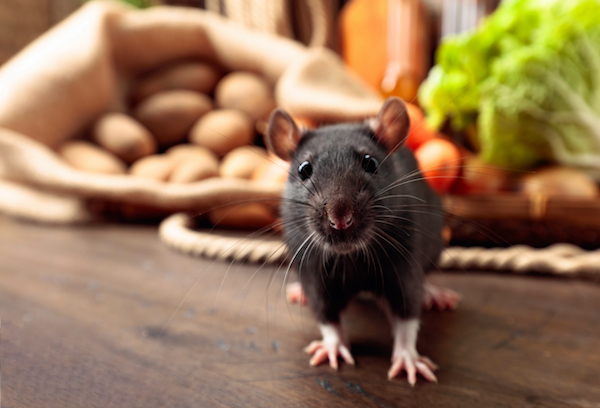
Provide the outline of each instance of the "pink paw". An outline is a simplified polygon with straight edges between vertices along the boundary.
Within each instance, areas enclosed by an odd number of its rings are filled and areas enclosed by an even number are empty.
[[[286,290],[286,298],[289,303],[298,303],[304,306],[307,304],[307,300],[302,289],[300,282],[295,282],[287,285]]]
[[[324,340],[317,340],[310,343],[304,350],[307,354],[311,355],[310,364],[312,366],[316,366],[328,360],[331,367],[336,370],[338,369],[338,356],[341,356],[346,363],[351,365],[355,365],[355,362],[347,346],[337,341],[333,342]]]
[[[430,310],[434,305],[439,311],[448,310],[455,310],[461,297],[460,294],[450,289],[439,287],[429,283],[424,283],[424,288],[423,309]]]
[[[433,372],[438,369],[438,366],[426,357],[418,355],[418,353],[411,353],[407,351],[400,352],[392,358],[392,365],[388,372],[388,379],[394,379],[402,370],[406,371],[409,384],[414,387],[416,380],[417,373],[421,374],[426,379],[431,382],[437,382],[437,378]]]

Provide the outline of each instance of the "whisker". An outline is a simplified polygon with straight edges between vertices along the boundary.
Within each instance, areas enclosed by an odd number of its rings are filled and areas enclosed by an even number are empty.
[[[399,194],[395,195],[388,195],[380,197],[374,200],[374,202],[378,202],[386,199],[399,198],[409,198],[422,203],[426,203],[427,202],[423,199],[419,197],[413,195],[407,194]]]
[[[294,254],[291,258],[291,259],[284,275],[284,282],[285,282],[291,268],[296,258],[307,242],[313,238],[316,233],[317,232],[312,232],[311,234],[307,236],[307,238],[303,241]],[[272,283],[272,281],[270,281],[268,286],[267,291],[269,290]],[[282,287],[282,292],[284,291],[285,287],[286,286]]]

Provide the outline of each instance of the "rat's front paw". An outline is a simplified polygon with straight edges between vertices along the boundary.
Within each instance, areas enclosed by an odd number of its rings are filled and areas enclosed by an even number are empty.
[[[338,356],[341,356],[346,363],[351,365],[355,365],[355,362],[347,346],[339,341],[329,341],[325,340],[316,340],[310,343],[304,350],[307,354],[311,355],[310,364],[312,366],[316,366],[324,362],[328,359],[331,367],[336,370],[338,369]]]
[[[304,306],[307,304],[307,300],[303,290],[300,282],[295,282],[287,285],[286,290],[286,297],[289,303],[293,304],[298,303]]]
[[[417,335],[420,321],[416,318],[408,319],[401,319],[396,317],[393,321],[394,345],[392,356],[392,365],[388,373],[388,378],[391,379],[397,376],[402,370],[406,371],[409,383],[413,386],[416,382],[416,374],[419,373],[428,380],[437,383],[437,379],[433,372],[438,368],[431,360],[424,356],[420,356],[416,349]]]
[[[439,311],[448,310],[452,310],[456,309],[458,303],[461,298],[460,294],[450,289],[437,286],[429,283],[424,283],[424,288],[423,309],[430,310],[434,305]]]
[[[437,383],[437,379],[433,372],[438,369],[438,366],[427,357],[421,356],[417,353],[412,353],[406,350],[394,353],[392,360],[392,365],[388,372],[388,379],[394,379],[402,370],[406,371],[409,384],[414,387],[416,381],[416,374],[419,373],[429,381]]]
[[[351,365],[356,364],[349,350],[348,343],[344,334],[342,327],[339,323],[323,323],[318,326],[324,339],[312,342],[305,348],[305,352],[312,356],[310,360],[310,365],[313,366],[319,365],[328,359],[331,367],[336,370],[338,369],[338,356],[341,356],[345,362]]]

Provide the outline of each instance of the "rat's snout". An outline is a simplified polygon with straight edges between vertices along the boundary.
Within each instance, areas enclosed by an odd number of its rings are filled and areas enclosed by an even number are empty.
[[[349,228],[354,222],[353,213],[347,213],[342,216],[338,217],[334,215],[328,214],[328,219],[330,227],[336,230],[345,230]]]
[[[354,224],[354,210],[352,204],[348,200],[340,199],[328,203],[326,207],[326,212],[328,224],[330,228],[339,231],[346,230]]]

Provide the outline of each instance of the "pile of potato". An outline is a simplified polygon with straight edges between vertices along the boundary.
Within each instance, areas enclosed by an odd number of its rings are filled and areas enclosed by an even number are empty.
[[[192,183],[212,177],[234,177],[263,182],[283,183],[287,174],[286,165],[254,143],[261,144],[260,132],[264,132],[269,114],[276,106],[271,86],[262,78],[250,72],[231,72],[224,76],[218,67],[204,62],[193,61],[174,64],[142,76],[133,85],[129,93],[130,106],[127,112],[110,112],[97,119],[84,139],[68,141],[58,148],[58,152],[66,162],[77,169],[108,174],[125,174],[171,183]],[[253,203],[234,211],[230,208],[216,209],[209,215],[214,224],[230,226],[259,227],[273,223],[275,216],[273,208],[261,203]]]

